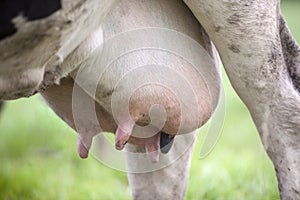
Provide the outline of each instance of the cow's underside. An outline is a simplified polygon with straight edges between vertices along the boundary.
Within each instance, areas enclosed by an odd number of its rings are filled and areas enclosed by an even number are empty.
[[[212,0],[208,1],[200,0],[186,0],[184,1],[204,28],[210,38],[216,46],[227,73],[234,88],[249,110],[259,132],[264,146],[274,165],[278,179],[281,199],[300,199],[300,99],[299,93],[300,83],[299,69],[300,61],[300,49],[292,37],[281,14],[279,0],[242,1],[238,0],[226,1]],[[152,6],[157,6],[154,13],[160,16],[165,16],[161,20],[160,28],[165,24],[173,24],[168,19],[193,16],[181,14],[188,11],[180,8],[175,16],[172,12],[164,12],[166,1],[155,0],[153,4],[145,1],[140,1],[133,6],[123,10],[119,6],[126,1],[117,1],[95,0],[86,2],[81,0],[72,1],[64,0],[62,4],[62,8],[50,16],[39,21],[25,22],[21,16],[14,18],[14,23],[19,29],[15,34],[0,41],[0,99],[13,99],[31,95],[46,90],[42,93],[50,105],[70,126],[76,129],[76,120],[82,120],[66,116],[66,112],[73,113],[72,101],[76,101],[72,88],[80,78],[76,77],[81,71],[75,68],[89,65],[88,58],[98,49],[109,34],[118,34],[128,30],[123,28],[132,26],[132,30],[140,29],[139,22],[149,21],[154,15],[143,19],[143,9],[137,5],[145,6],[145,10]],[[144,169],[150,165],[144,157],[139,158],[127,155],[127,165],[134,199],[184,199],[187,182],[189,165],[192,148],[193,134],[186,134],[192,138],[177,140],[169,153],[161,157],[162,162],[173,163],[166,167],[150,167],[146,173],[135,174],[139,165]],[[82,129],[79,133],[88,132],[88,137],[80,136],[79,153],[83,158],[87,154],[86,150],[94,133],[102,130],[93,125],[99,121],[110,131],[115,132],[118,128],[106,98],[111,91],[107,89],[105,93],[98,96],[93,94],[88,82],[78,82],[77,96],[83,97],[82,102],[99,102],[98,113],[108,117],[88,120],[79,125],[85,129],[92,126],[97,128],[91,132]],[[181,24],[179,19],[179,25],[175,23],[174,27],[166,27],[188,35],[199,43],[202,47],[208,51],[208,55],[217,59],[216,55],[204,31]],[[129,152],[139,152],[157,150],[156,143],[145,144],[146,149],[130,144],[125,147]],[[215,108],[218,97],[218,87],[215,92],[212,86],[210,99],[212,106],[208,114]],[[117,16],[123,19],[135,12],[140,14],[136,21],[116,20]],[[176,162],[172,162],[177,155],[176,149],[180,149],[182,145],[188,147]],[[209,80],[215,80],[218,86],[218,79],[206,71]],[[186,5],[179,2],[175,3],[168,2],[175,8]],[[154,22],[141,24],[152,28],[158,25]],[[157,39],[163,43],[167,38],[158,34]],[[56,104],[58,97],[66,102],[62,105]],[[117,131],[119,139],[123,142],[123,132]],[[174,42],[182,45],[184,51],[189,52],[180,40]],[[135,59],[139,64],[139,55],[129,59]],[[150,158],[156,161],[156,155],[150,154]],[[112,14],[115,8],[119,10],[117,15]],[[87,108],[85,118],[90,119]],[[70,94],[66,93],[64,89],[69,87]],[[185,23],[195,23],[193,18]],[[151,56],[156,57],[154,52],[148,52]],[[169,190],[165,185],[172,186],[173,190]],[[214,83],[208,81],[209,86]],[[202,123],[208,120],[203,118]],[[214,68],[218,68],[216,62]],[[139,123],[144,124],[142,119]]]

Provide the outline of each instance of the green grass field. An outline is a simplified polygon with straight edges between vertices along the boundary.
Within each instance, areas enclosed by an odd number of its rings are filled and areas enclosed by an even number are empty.
[[[78,157],[76,147],[77,135],[47,108],[38,96],[28,99],[23,99],[7,103],[0,118],[0,199],[28,199],[41,200],[46,199],[61,200],[66,199],[79,200],[83,199],[124,200],[130,199],[130,190],[127,179],[126,174],[106,167],[91,157],[86,160],[82,160]],[[263,148],[256,130],[247,110],[233,91],[224,73],[224,86],[226,93],[226,117],[222,134],[216,146],[209,156],[204,159],[200,159],[200,154],[201,143],[208,129],[204,127],[200,132],[200,136],[194,153],[187,196],[187,200],[197,200],[201,199],[210,200],[238,200],[242,199],[257,200],[274,200],[279,199],[276,179],[273,167]],[[294,36],[300,42],[300,1],[283,1],[282,7]]]

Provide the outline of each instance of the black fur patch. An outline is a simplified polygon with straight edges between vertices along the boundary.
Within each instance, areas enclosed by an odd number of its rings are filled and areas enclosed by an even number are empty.
[[[61,9],[61,0],[0,0],[0,40],[11,35],[12,35],[18,31],[12,22],[12,19],[21,14],[28,20],[31,21],[44,18],[47,17],[58,10]]]
[[[161,132],[160,139],[160,146],[161,152],[165,154],[168,153],[172,146],[174,140],[174,136],[171,137],[167,134],[163,132]]]

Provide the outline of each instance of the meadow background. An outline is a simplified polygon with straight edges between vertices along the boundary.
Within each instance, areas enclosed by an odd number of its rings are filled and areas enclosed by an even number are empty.
[[[85,199],[106,200],[131,200],[129,187],[126,174],[112,169],[102,164],[91,157],[86,160],[82,160],[78,157],[76,147],[77,135],[54,114],[38,96],[30,98],[7,102],[0,116],[0,199],[43,200],[53,199],[58,200],[70,199],[75,200]],[[247,110],[232,89],[225,74],[223,74],[226,100],[226,116],[221,136],[215,148],[207,158],[200,159],[200,149],[207,130],[207,126],[200,130],[200,135],[193,157],[187,196],[187,200],[197,200],[201,199],[208,200],[233,200],[237,199],[256,200],[275,200],[279,199],[276,179],[274,170],[270,160],[264,151],[257,132]],[[289,25],[296,39],[300,42],[300,0],[282,0],[282,8]]]

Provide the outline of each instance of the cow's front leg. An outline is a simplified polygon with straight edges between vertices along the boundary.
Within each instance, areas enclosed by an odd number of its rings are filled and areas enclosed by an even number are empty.
[[[176,137],[173,145],[170,151],[167,155],[161,154],[159,163],[152,164],[147,158],[144,148],[133,145],[126,145],[126,158],[129,182],[131,186],[132,195],[134,200],[158,200],[156,199],[164,200],[181,200],[185,198],[188,180],[192,152],[196,135],[196,131],[189,134]]]
[[[299,58],[299,47],[292,40],[283,23],[279,7],[279,0],[272,0],[242,1],[238,0],[224,1],[214,0],[210,1],[198,0],[184,0],[204,27],[215,44],[219,52],[231,82],[236,91],[248,108],[256,125],[265,148],[273,162],[276,170],[282,199],[300,199],[300,100],[300,96],[297,88],[297,73],[291,74],[291,68],[296,72],[300,69],[297,65],[297,58]]]

